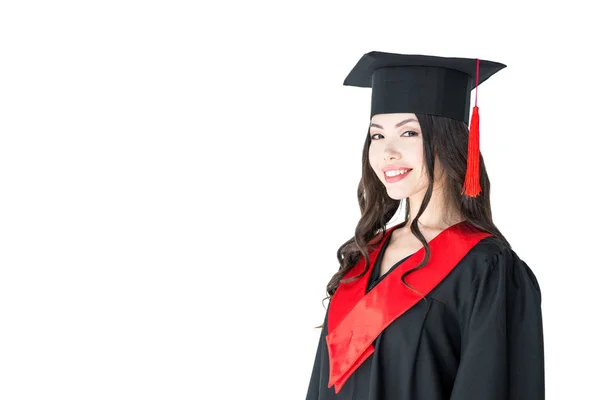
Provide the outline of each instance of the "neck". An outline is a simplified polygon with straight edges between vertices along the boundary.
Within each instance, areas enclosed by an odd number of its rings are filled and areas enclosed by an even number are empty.
[[[463,220],[459,210],[455,207],[450,205],[444,198],[440,189],[434,186],[432,196],[423,214],[419,217],[418,226],[427,230],[434,230],[436,231],[445,229]],[[426,189],[409,197],[410,207],[410,214],[406,226],[409,227],[413,222],[423,201]]]

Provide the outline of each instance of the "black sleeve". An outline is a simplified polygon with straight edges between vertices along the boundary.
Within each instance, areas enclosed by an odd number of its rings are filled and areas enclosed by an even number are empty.
[[[328,363],[328,360],[323,360],[323,352],[327,350],[324,349],[325,343],[325,328],[323,328],[321,332],[320,338],[318,344],[315,358],[312,372],[307,393],[306,400],[318,400],[322,376],[324,371],[322,371],[322,365],[324,361]]]
[[[544,372],[544,352],[541,301],[541,292],[536,278],[530,268],[511,249],[505,248],[489,256],[488,262],[484,265],[478,266],[479,270],[468,291],[464,293],[459,312],[461,327],[461,358],[450,400],[470,400],[475,399],[498,400],[541,400],[545,398]]]
[[[334,397],[334,387],[328,388],[329,376],[329,355],[326,341],[328,318],[329,304],[326,309],[325,315],[318,344],[313,367],[308,389],[307,393],[306,400],[316,400]]]

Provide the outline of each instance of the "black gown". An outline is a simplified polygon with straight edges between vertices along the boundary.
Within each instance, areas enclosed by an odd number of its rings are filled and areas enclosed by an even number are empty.
[[[494,237],[487,237],[478,242],[446,277],[420,301],[389,325],[374,341],[375,352],[361,364],[336,395],[334,387],[328,388],[329,374],[329,360],[326,340],[328,307],[319,341],[306,399],[311,400],[536,400],[545,398],[544,371],[544,353],[540,287],[534,273],[515,253]],[[378,255],[369,280],[367,292],[384,279],[408,257],[398,262],[383,276],[379,277],[381,258],[389,242],[389,235]]]

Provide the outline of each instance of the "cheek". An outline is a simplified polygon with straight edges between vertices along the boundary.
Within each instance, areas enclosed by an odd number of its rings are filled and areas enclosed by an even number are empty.
[[[377,167],[376,166],[376,162],[377,158],[376,151],[371,147],[369,148],[368,157],[369,165],[373,168]]]

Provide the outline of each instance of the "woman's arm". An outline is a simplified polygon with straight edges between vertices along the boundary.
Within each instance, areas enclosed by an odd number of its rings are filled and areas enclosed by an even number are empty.
[[[487,264],[481,266],[478,274],[472,282],[471,291],[463,297],[459,312],[462,332],[461,339],[461,358],[450,400],[468,400],[475,399],[498,400],[540,400],[545,398],[544,371],[544,352],[541,301],[541,292],[536,278],[530,268],[511,249],[505,248],[490,256]]]

